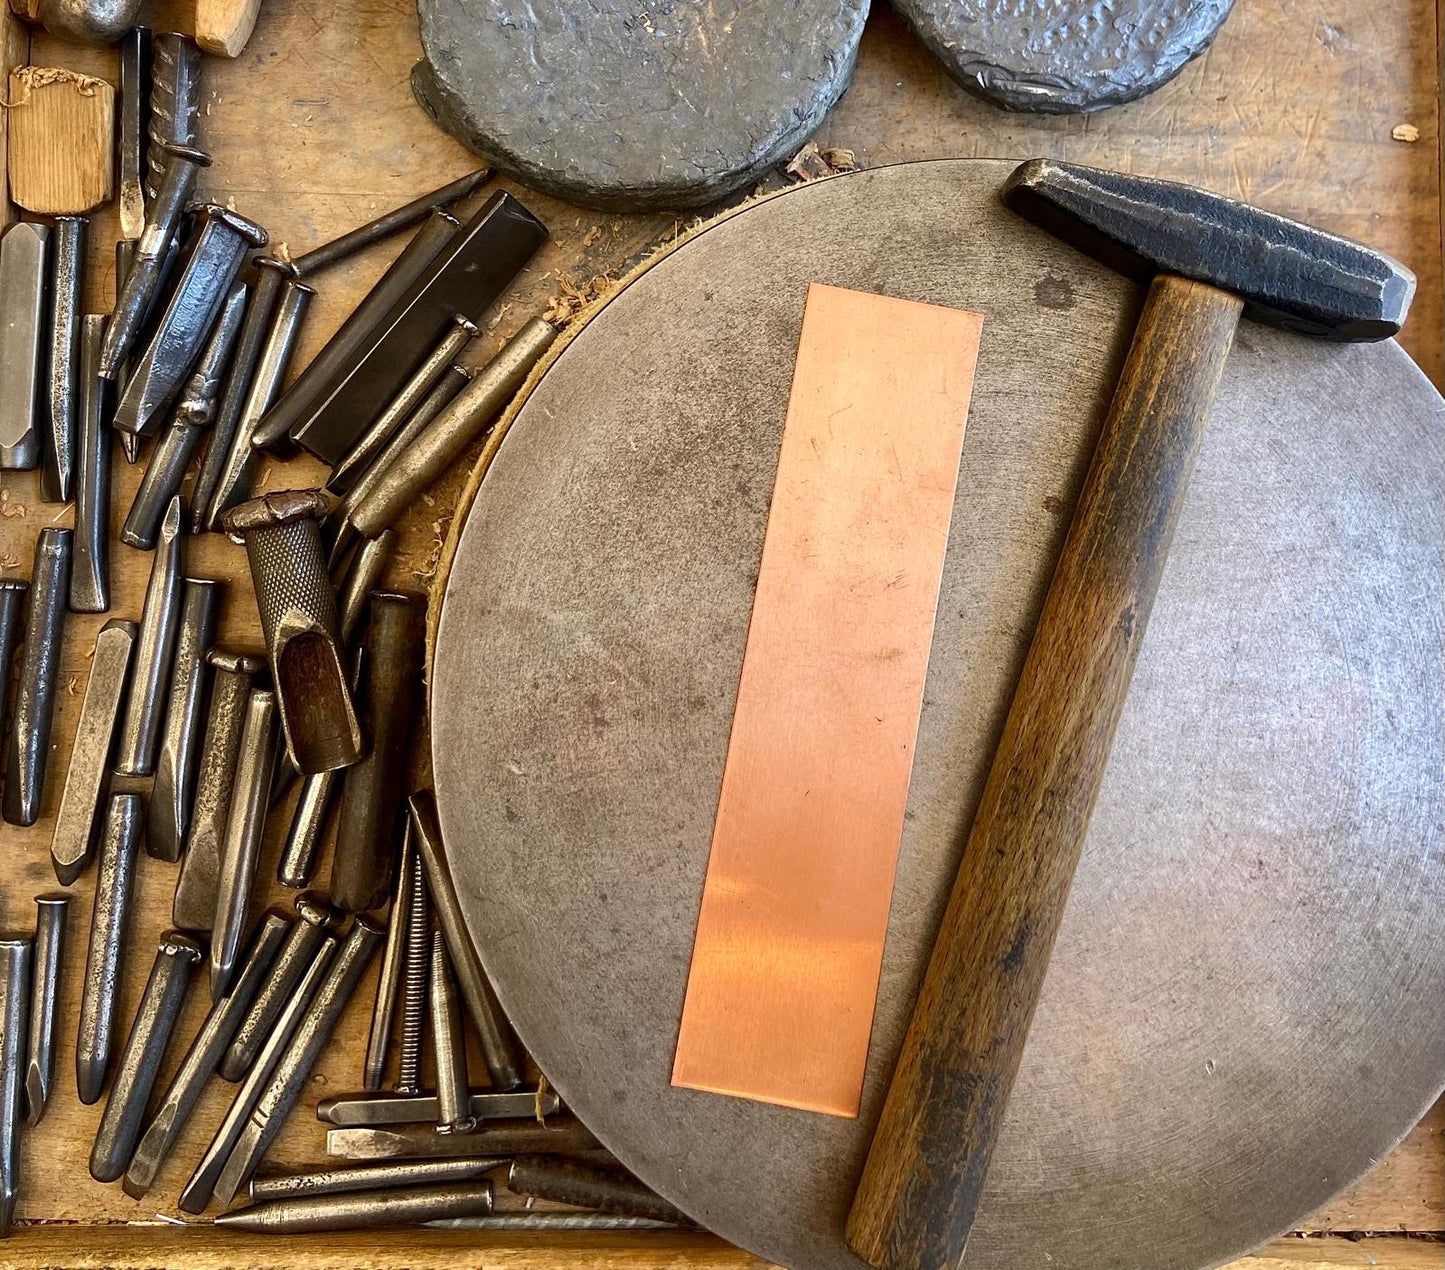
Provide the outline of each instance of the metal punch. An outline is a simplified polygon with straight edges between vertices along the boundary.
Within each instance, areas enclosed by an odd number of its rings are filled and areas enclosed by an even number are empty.
[[[505,1156],[477,1159],[400,1162],[321,1170],[298,1174],[273,1174],[253,1176],[249,1185],[248,1197],[253,1203],[328,1194],[351,1194],[405,1186],[429,1185],[469,1180],[509,1162]]]
[[[119,311],[119,304],[140,240],[121,238],[115,244],[114,305],[111,319],[107,327],[107,334],[115,321],[115,313]],[[126,463],[133,465],[139,460],[140,438],[131,433],[117,432]],[[123,362],[112,383],[129,380],[129,361]],[[108,425],[113,421],[115,391],[108,393],[106,420]],[[103,344],[102,349],[102,365],[105,357]]]
[[[180,32],[158,33],[152,39],[149,112],[147,122],[147,174],[145,192],[147,200],[157,200],[166,169],[166,154],[170,145],[192,145],[198,136],[202,55],[193,41]]]
[[[441,1115],[439,1096],[427,1094],[408,1096],[380,1094],[368,1096],[342,1094],[321,1100],[317,1107],[317,1120],[338,1127],[382,1127],[394,1125],[437,1124]],[[560,1111],[560,1099],[555,1090],[549,1089],[522,1089],[508,1093],[468,1092],[465,1101],[466,1114],[477,1121],[539,1121]]]
[[[441,932],[434,930],[432,938],[430,986],[430,1016],[434,1048],[436,1076],[437,1132],[444,1134],[461,1134],[470,1132],[476,1125],[476,1118],[470,1111],[466,1050],[459,996]]]
[[[261,452],[252,446],[252,437],[261,417],[280,393],[314,290],[293,277],[285,280],[276,310],[215,488],[206,511],[206,527],[213,530],[217,528],[224,513],[250,498],[256,470]]]
[[[491,1181],[473,1181],[370,1191],[361,1195],[337,1194],[317,1195],[305,1198],[276,1200],[218,1215],[214,1225],[228,1229],[279,1234],[413,1225],[436,1219],[475,1217],[492,1212],[493,1194]]]
[[[513,1161],[508,1173],[507,1188],[515,1194],[569,1204],[582,1208],[666,1222],[678,1225],[691,1225],[690,1221],[682,1212],[631,1176],[617,1169],[606,1169],[558,1158],[524,1155]]]
[[[109,528],[111,497],[111,430],[106,413],[110,384],[99,375],[99,354],[108,320],[104,315],[87,314],[81,321],[80,381],[75,522],[76,535],[69,601],[72,612],[98,613],[110,609],[109,565]]]
[[[190,810],[199,766],[207,676],[206,655],[214,641],[223,583],[213,579],[185,578],[158,760],[147,810],[147,853],[154,858],[174,863],[180,859],[189,828]]]
[[[162,409],[174,398],[192,369],[250,249],[266,246],[267,234],[261,226],[220,204],[200,204],[192,209],[198,221],[198,233],[181,268],[180,278],[143,351],[139,354],[117,404],[114,425],[122,431],[149,437],[159,428]]]
[[[164,933],[130,1032],[95,1137],[89,1163],[90,1176],[105,1183],[120,1178],[125,1171],[141,1133],[146,1106],[177,1023],[193,971],[205,955],[200,944],[178,931]]]
[[[30,590],[28,581],[13,579],[0,579],[0,684],[8,685],[12,677],[12,663],[18,646],[26,598]],[[5,722],[4,713],[6,692],[0,691],[0,775],[4,774]]]
[[[190,524],[194,534],[215,526],[210,522],[209,511],[228,461],[263,353],[271,337],[275,316],[287,283],[294,275],[294,266],[274,257],[260,257],[255,262],[256,279],[249,298],[232,360],[218,402],[213,425],[192,495]]]
[[[7,744],[6,778],[0,812],[6,822],[27,827],[39,820],[49,756],[54,704],[62,651],[73,544],[73,530],[48,526],[41,530],[36,543],[24,643]]]
[[[334,493],[343,494],[350,490],[406,420],[415,413],[455,360],[478,333],[477,323],[461,315],[454,315],[451,326],[401,388],[333,470],[326,487]]]
[[[245,1186],[306,1087],[316,1061],[339,1020],[384,935],[381,928],[362,915],[353,922],[327,974],[239,1134],[212,1192],[219,1203],[226,1204]]]
[[[101,374],[110,380],[118,379],[132,352],[159,291],[184,210],[189,203],[197,172],[212,163],[210,155],[189,145],[164,145],[165,175],[157,192],[148,200],[145,226],[128,262],[122,261],[123,248],[117,247],[118,292],[115,307],[102,350]]]
[[[363,1069],[363,1088],[369,1091],[379,1091],[383,1087],[393,1024],[405,969],[405,951],[414,873],[417,866],[410,822],[408,818],[397,871],[393,896],[388,915],[387,939],[383,953]]]
[[[337,594],[338,622],[339,634],[344,644],[350,645],[368,605],[370,594],[380,586],[381,580],[396,548],[397,536],[395,531],[387,530],[374,539],[368,539],[361,542],[340,583]]]
[[[118,176],[118,210],[121,236],[127,239],[140,238],[145,222],[145,190],[147,125],[149,121],[150,76],[152,54],[150,29],[134,25],[120,41],[120,110]]]
[[[431,1228],[477,1231],[514,1232],[608,1232],[676,1229],[674,1223],[609,1213],[550,1211],[510,1211],[479,1217],[434,1220],[424,1224]]]
[[[330,465],[337,463],[450,327],[457,314],[476,322],[546,240],[548,231],[520,202],[505,193],[496,193],[476,212],[350,357],[344,361],[309,416],[290,433],[297,444]]]
[[[178,495],[172,499],[164,518],[147,588],[133,670],[126,701],[115,767],[120,775],[143,776],[154,773],[161,731],[163,692],[171,672],[180,619],[186,551],[185,535],[181,522],[181,502]]]
[[[466,367],[452,365],[422,402],[365,470],[323,524],[323,537],[330,545],[329,565],[335,569],[356,537],[352,516],[355,507],[368,497],[382,476],[392,464],[473,379],[475,373]],[[394,531],[385,530],[375,538],[362,539],[357,553],[366,551],[367,545],[378,542]]]
[[[7,317],[0,325],[0,470],[30,470],[40,463],[40,432],[45,374],[45,333],[48,309],[48,249],[50,232],[47,226],[26,222],[13,223],[0,239],[0,307]]]
[[[220,859],[215,914],[210,945],[210,983],[213,1002],[226,992],[233,978],[245,928],[250,894],[256,871],[269,796],[272,745],[276,724],[276,697],[271,691],[252,689],[248,702]]]
[[[159,437],[121,532],[121,541],[142,551],[154,548],[163,514],[172,497],[179,493],[188,467],[213,421],[218,394],[238,336],[250,292],[244,282],[234,282],[200,358],[185,385],[172,420]]]
[[[11,1231],[19,1188],[19,1145],[21,1102],[21,1071],[27,1039],[33,948],[30,938],[0,939],[0,1237],[8,1236]]]
[[[427,602],[424,594],[413,592],[374,592],[370,599],[369,618],[360,654],[361,684],[356,696],[359,722],[371,745],[367,755],[346,771],[341,800],[336,847],[332,859],[330,895],[335,903],[348,912],[367,912],[383,905],[395,868],[399,823],[413,737],[422,702]]]
[[[325,977],[339,943],[335,936],[326,935],[294,994],[287,1002],[250,1073],[240,1087],[206,1151],[180,1195],[178,1205],[182,1211],[194,1214],[203,1212],[246,1121],[303,1018],[311,1007],[312,1000]]]
[[[397,1093],[407,1097],[421,1094],[421,1073],[425,1027],[430,1002],[431,934],[431,905],[422,862],[415,850],[415,828],[409,823],[408,836],[413,846],[406,883],[409,893],[405,911],[406,927],[403,940],[398,1076],[394,1087]]]
[[[89,677],[81,709],[51,843],[52,864],[59,883],[70,886],[88,866],[93,850],[94,828],[138,631],[136,623],[121,619],[109,619],[96,636]]]
[[[127,1195],[136,1200],[144,1196],[184,1128],[235,1029],[267,973],[286,936],[290,924],[284,914],[272,911],[263,915],[230,991],[212,1006],[132,1154],[122,1185]]]
[[[531,319],[412,443],[392,460],[366,498],[353,508],[349,519],[357,532],[371,538],[393,525],[407,509],[484,430],[505,406],[556,338],[556,330],[540,319]]]
[[[121,987],[122,961],[140,845],[143,803],[139,794],[123,793],[112,795],[105,818],[83,986],[76,1050],[77,1089],[81,1102],[89,1105],[97,1101],[103,1092],[110,1056]]]
[[[503,1092],[515,1089],[522,1081],[521,1064],[511,1030],[470,939],[453,882],[444,857],[434,797],[429,790],[412,795],[410,805],[417,847],[438,924],[444,935],[467,1007],[478,1034],[493,1088]]]
[[[245,543],[291,762],[304,776],[348,766],[360,759],[363,745],[337,631],[335,599],[322,555],[318,519],[328,506],[323,493],[313,490],[267,494],[227,511],[222,528]]]
[[[289,825],[277,871],[278,880],[281,885],[292,888],[301,888],[309,884],[334,799],[340,785],[342,771],[329,771],[301,777],[301,786]],[[281,751],[280,773],[293,773],[283,746]]]
[[[206,659],[212,671],[212,690],[186,844],[173,902],[172,922],[185,930],[209,935],[214,926],[223,839],[225,835],[248,703],[255,678],[265,666],[261,658],[222,649],[211,649]]]
[[[293,383],[271,407],[253,435],[253,445],[263,449],[289,449],[292,431],[308,414],[337,371],[385,315],[396,304],[460,229],[460,222],[444,210],[433,211],[403,251]]]
[[[299,276],[308,277],[352,256],[374,243],[419,223],[435,210],[446,207],[468,196],[491,177],[491,168],[481,168],[422,196],[297,257],[295,263]]]
[[[33,1127],[42,1119],[53,1086],[56,1037],[59,1019],[61,969],[64,961],[67,926],[71,898],[69,894],[41,895],[36,898],[37,915],[26,1052],[27,1057],[24,1081],[27,1124]]]
[[[87,218],[79,216],[57,216],[54,222],[49,255],[48,402],[46,424],[41,433],[41,497],[45,502],[69,502],[72,496],[76,468],[81,306]]]
[[[485,1126],[468,1135],[438,1135],[432,1126],[331,1128],[327,1133],[327,1155],[358,1160],[421,1159],[450,1159],[545,1154],[573,1154],[600,1150],[600,1144],[578,1120],[566,1116],[550,1126],[522,1125]]]
[[[313,891],[296,896],[294,905],[297,916],[265,980],[257,989],[252,1002],[236,1029],[219,1066],[219,1073],[226,1081],[239,1082],[249,1073],[283,1010],[324,942],[341,924],[342,914],[321,895]]]

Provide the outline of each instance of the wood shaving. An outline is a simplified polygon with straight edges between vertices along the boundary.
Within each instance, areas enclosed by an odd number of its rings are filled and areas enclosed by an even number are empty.
[[[27,104],[31,93],[35,89],[58,83],[69,83],[74,85],[82,96],[93,96],[101,86],[109,87],[107,82],[97,77],[86,75],[64,68],[25,65],[16,68],[11,71],[11,86],[19,91],[13,101],[4,102],[5,106],[11,108]]]
[[[450,512],[432,524],[433,538],[426,560],[421,568],[413,571],[412,576],[424,582],[430,582],[436,577],[445,543],[449,526],[454,514]]]
[[[76,694],[77,684],[77,677],[73,675],[67,680],[66,689],[68,695],[73,696]]]
[[[23,503],[10,503],[10,491],[6,488],[0,488],[0,517],[10,519],[27,516],[27,507]]]
[[[4,554],[0,556],[0,569],[10,570],[18,568],[20,563],[19,559],[9,554]]]
[[[1395,126],[1391,132],[1392,139],[1399,142],[1410,143],[1418,142],[1420,135],[1420,129],[1412,124],[1404,123]]]
[[[579,283],[565,275],[559,275],[558,280],[562,293],[552,299],[542,316],[544,320],[558,327],[563,327],[591,304],[607,294],[617,286],[617,280],[610,272],[594,276],[585,283]]]
[[[594,224],[584,236],[580,244],[584,248],[590,247],[601,239],[603,231],[600,225]]]
[[[787,165],[786,173],[800,182],[812,181],[856,169],[856,157],[853,150],[841,148],[820,149],[815,140],[809,140]]]

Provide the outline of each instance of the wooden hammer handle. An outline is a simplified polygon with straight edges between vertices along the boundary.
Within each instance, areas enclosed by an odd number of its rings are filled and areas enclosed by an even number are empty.
[[[1162,275],[1153,283],[1049,590],[978,809],[849,1218],[846,1239],[857,1254],[879,1270],[937,1270],[960,1263],[982,1191],[989,1159],[1018,1065],[1181,505],[1242,307],[1240,299],[1213,286]]]

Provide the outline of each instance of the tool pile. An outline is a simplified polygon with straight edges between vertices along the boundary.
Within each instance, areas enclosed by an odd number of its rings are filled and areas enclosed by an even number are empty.
[[[108,612],[111,438],[136,463],[148,438],[155,442],[120,540],[154,556],[140,619],[110,618],[99,632],[50,848],[57,879],[69,886],[99,857],[77,1035],[76,1078],[82,1103],[104,1102],[89,1172],[139,1198],[149,1191],[214,1072],[238,1086],[232,1105],[178,1200],[188,1214],[250,1190],[258,1204],[217,1219],[239,1229],[288,1231],[448,1219],[545,1229],[676,1224],[684,1218],[600,1156],[597,1144],[545,1086],[524,1086],[526,1066],[463,925],[429,792],[405,795],[421,702],[427,596],[379,589],[400,515],[493,420],[556,335],[534,318],[479,372],[457,363],[481,317],[546,239],[547,231],[512,195],[496,192],[464,223],[446,210],[488,178],[478,171],[295,259],[261,255],[267,231],[230,207],[193,198],[210,156],[196,147],[202,56],[189,38],[134,29],[122,45],[121,178],[116,308],[109,317],[80,313],[86,218],[14,224],[0,241],[0,302],[17,318],[0,329],[0,469],[41,469],[43,499],[75,504],[75,527],[40,530],[30,582],[0,581],[0,671],[19,674],[4,734],[4,820],[34,825],[42,805],[66,612]],[[68,895],[43,895],[34,936],[0,941],[0,1230],[8,1232],[17,1198],[19,1109],[36,1125],[52,1092]],[[385,946],[363,1082],[368,1095],[329,1100],[333,1154],[416,1160],[288,1178],[254,1178],[373,958]],[[311,364],[283,391],[316,273],[383,237],[419,224],[415,237]],[[154,859],[179,864],[173,908],[128,1036],[118,1040],[120,991],[141,842]],[[187,574],[188,540],[214,530],[245,544],[266,643],[265,656],[215,645],[224,583]],[[271,908],[253,923],[250,905],[267,817],[293,782],[300,782],[277,877],[288,888],[309,886],[333,803],[339,827],[327,894],[301,889],[293,917]],[[301,447],[332,465],[328,489],[251,494],[259,454]],[[205,962],[212,1006],[165,1090],[156,1090],[192,980]],[[512,1190],[601,1212],[495,1215],[490,1171],[510,1162]],[[462,1003],[479,1036],[492,1088],[473,1093],[467,1071]],[[394,1095],[380,1095],[399,1016],[399,1074]],[[426,1033],[435,1054],[435,1094],[422,1091]],[[541,1158],[563,1150],[592,1157],[571,1163]],[[368,916],[390,902],[389,926]]]

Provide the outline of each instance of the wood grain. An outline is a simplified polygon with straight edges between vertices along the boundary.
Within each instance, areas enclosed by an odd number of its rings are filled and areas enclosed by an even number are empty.
[[[1151,286],[1056,569],[990,770],[849,1217],[849,1247],[880,1270],[957,1264],[964,1254],[996,1136],[1017,1069],[1178,517],[1243,305],[1239,298],[1204,284],[1160,274]]]
[[[1056,157],[1196,182],[1369,241],[1414,267],[1422,284],[1401,342],[1439,383],[1441,370],[1440,231],[1434,0],[1240,0],[1210,52],[1149,98],[1093,116],[1048,118],[997,112],[954,85],[885,5],[874,6],[852,88],[826,120],[818,144],[852,149],[862,166],[963,154]],[[476,160],[432,125],[412,99],[406,77],[419,52],[413,0],[361,0],[345,6],[265,5],[251,40],[236,59],[206,62],[200,140],[217,158],[199,189],[262,219],[276,240],[298,253],[471,169]],[[18,1234],[0,1256],[17,1267],[295,1267],[608,1265],[753,1267],[763,1263],[703,1237],[589,1241],[542,1238],[512,1242],[432,1235],[320,1237],[294,1246],[207,1230],[56,1224]],[[80,1107],[73,1094],[73,1023],[61,1032],[58,1094],[42,1125],[25,1139],[21,1219],[64,1223],[148,1222],[173,1201],[224,1110],[231,1087],[212,1086],[147,1203],[89,1181],[85,1164],[101,1109]],[[687,226],[671,216],[599,216],[507,184],[547,223],[554,237],[491,317],[469,360],[482,360],[553,297],[579,291]],[[1441,1108],[1370,1179],[1311,1219],[1311,1229],[1442,1229]],[[325,1134],[312,1117],[316,1099],[358,1087],[372,982],[367,983],[316,1071],[311,1088],[272,1153],[280,1165],[301,1165],[321,1160]],[[1440,1246],[1402,1239],[1286,1241],[1240,1267],[1299,1265],[1440,1269]],[[37,827],[2,831],[8,866],[0,913],[9,928],[33,924],[32,896],[55,887],[47,853],[61,786],[52,778]],[[480,441],[403,521],[387,586],[422,586]],[[260,634],[243,551],[215,534],[197,542],[190,571],[228,580],[219,636],[231,645],[259,649]],[[400,248],[393,241],[323,274],[297,357],[309,359]],[[70,511],[38,502],[34,475],[6,473],[0,479],[0,577],[24,576],[38,529]],[[155,938],[168,923],[176,866],[141,860],[133,943],[120,1010],[127,1026],[139,999]],[[116,79],[115,51],[71,45],[4,12],[6,66],[30,60]],[[100,618],[72,616],[66,636],[52,771],[64,772]],[[85,309],[104,312],[112,305],[115,210],[109,206],[92,217]],[[113,616],[138,617],[151,557],[117,546],[113,565]],[[78,882],[65,987],[67,1020],[75,1020],[94,872]],[[318,465],[298,459],[267,464],[260,485],[274,490],[316,481]],[[186,29],[192,0],[159,0],[148,8],[154,29]],[[117,533],[141,473],[117,460],[112,525]],[[285,817],[270,824],[261,875],[273,878]],[[1405,121],[1421,127],[1419,144],[1392,142],[1390,128]],[[204,1010],[193,1000],[180,1027],[189,1037]]]
[[[251,38],[261,7],[261,0],[196,0],[194,33],[197,42],[204,51],[213,55],[231,58],[238,56]]]
[[[10,198],[31,212],[48,215],[84,215],[113,197],[116,90],[108,81],[59,69],[28,66],[10,71],[8,122],[9,144],[7,163]]]

